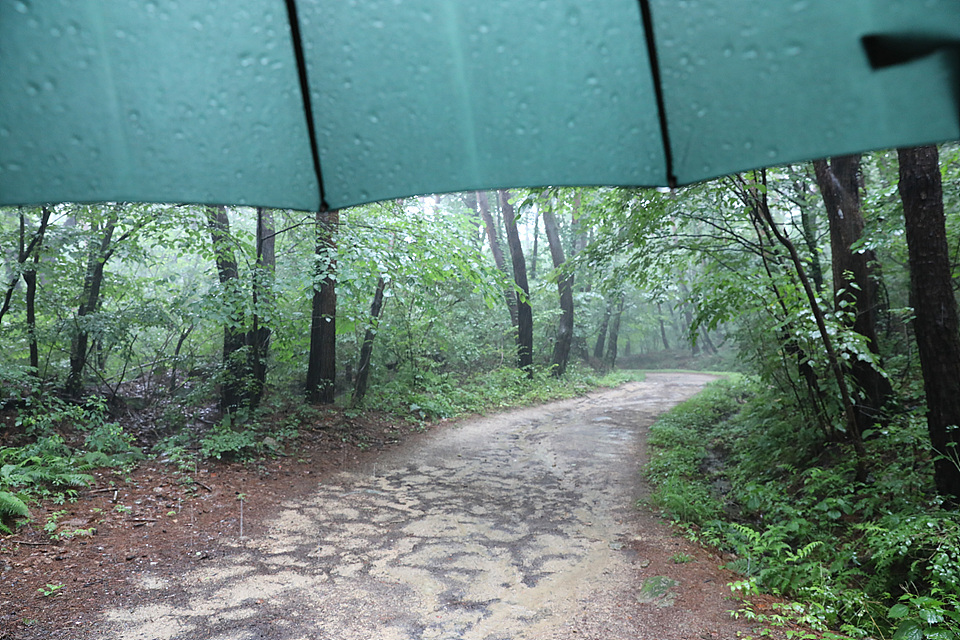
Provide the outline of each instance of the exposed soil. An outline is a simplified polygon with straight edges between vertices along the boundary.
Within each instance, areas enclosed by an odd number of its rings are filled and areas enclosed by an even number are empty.
[[[509,639],[594,638],[604,640],[734,638],[755,632],[745,622],[732,619],[727,612],[738,607],[726,585],[736,577],[717,568],[721,559],[676,535],[651,512],[633,505],[647,490],[638,471],[645,458],[645,434],[656,415],[696,392],[711,377],[697,374],[650,374],[647,381],[562,402],[418,430],[375,421],[355,426],[369,443],[400,442],[364,450],[333,437],[324,424],[304,433],[294,452],[253,465],[206,464],[185,471],[148,462],[124,477],[103,472],[75,503],[36,510],[33,524],[0,541],[0,640],[112,638],[243,639]],[[42,527],[51,513],[62,510],[58,532],[82,531],[68,540],[52,541]]]

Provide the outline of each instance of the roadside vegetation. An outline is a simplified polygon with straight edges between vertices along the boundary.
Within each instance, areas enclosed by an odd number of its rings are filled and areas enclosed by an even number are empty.
[[[726,566],[743,577],[729,586],[744,601],[739,613],[773,628],[796,622],[820,632],[809,637],[960,639],[960,514],[944,509],[942,497],[933,492],[930,461],[935,455],[927,442],[923,414],[909,411],[867,437],[867,476],[858,481],[855,451],[849,444],[826,441],[798,416],[802,414],[757,379],[735,376],[710,386],[706,391],[665,415],[651,430],[652,461],[646,472],[657,488],[650,501],[687,534],[721,553]],[[771,611],[754,608],[749,601],[761,591],[780,595],[791,602]]]

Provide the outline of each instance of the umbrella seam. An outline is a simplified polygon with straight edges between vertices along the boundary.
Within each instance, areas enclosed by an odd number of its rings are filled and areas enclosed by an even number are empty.
[[[678,185],[677,177],[674,173],[672,150],[666,112],[665,99],[663,89],[659,62],[652,19],[652,13],[649,0],[639,0],[642,22],[646,43],[658,113],[658,117],[664,151],[664,157],[667,183],[669,187],[674,188]]]
[[[297,9],[296,0],[285,0],[293,47],[295,56],[304,112],[308,133],[314,171],[318,182],[319,198],[319,211],[323,212],[329,210],[329,206],[326,200],[317,135],[309,87],[308,75]]]

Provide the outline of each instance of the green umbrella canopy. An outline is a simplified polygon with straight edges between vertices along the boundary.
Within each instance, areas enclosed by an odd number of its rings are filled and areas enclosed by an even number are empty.
[[[415,194],[511,186],[684,184],[754,167],[880,148],[960,139],[958,56],[960,0],[553,0],[180,0],[0,0],[0,205],[66,201],[142,201],[246,204],[312,210]]]

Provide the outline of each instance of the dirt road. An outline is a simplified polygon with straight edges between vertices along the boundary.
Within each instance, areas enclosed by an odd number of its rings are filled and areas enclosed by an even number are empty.
[[[118,639],[185,639],[488,640],[593,638],[606,640],[732,638],[746,629],[727,615],[730,576],[716,570],[716,560],[672,533],[656,517],[634,506],[644,490],[640,473],[646,428],[663,410],[696,393],[711,377],[691,374],[651,374],[646,381],[576,399],[469,421],[379,456],[360,469],[323,480],[310,499],[284,504],[265,536],[233,540],[231,551],[213,565],[176,576],[146,572],[136,578],[138,588],[151,593],[137,608],[109,610],[97,636]]]

